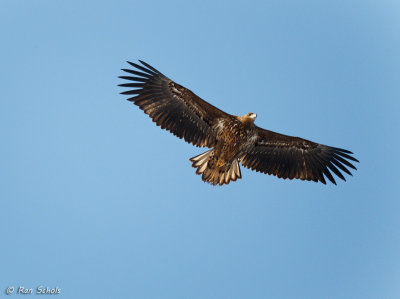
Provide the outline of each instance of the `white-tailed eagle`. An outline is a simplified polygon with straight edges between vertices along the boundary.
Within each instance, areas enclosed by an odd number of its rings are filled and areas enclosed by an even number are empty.
[[[148,64],[139,60],[142,65],[128,62],[134,69],[121,69],[134,76],[120,76],[119,78],[132,81],[118,86],[135,88],[121,93],[125,95],[132,95],[128,100],[132,102],[145,112],[158,126],[169,131],[176,136],[198,147],[207,147],[211,150],[190,159],[197,174],[202,175],[202,180],[213,185],[223,185],[241,178],[239,163],[250,169],[282,178],[297,179],[326,183],[324,176],[336,185],[332,172],[344,181],[346,179],[340,171],[352,175],[348,168],[357,169],[349,161],[358,162],[348,150],[324,145],[300,138],[284,135],[260,128],[253,123],[257,114],[249,113],[242,116],[230,115],[203,100],[188,89],[176,83]]]

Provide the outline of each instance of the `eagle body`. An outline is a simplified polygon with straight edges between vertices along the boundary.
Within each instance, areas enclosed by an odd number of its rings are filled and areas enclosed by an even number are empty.
[[[145,62],[140,61],[142,65],[128,62],[135,69],[122,69],[133,76],[120,76],[120,78],[131,81],[118,86],[135,88],[121,93],[127,95],[134,95],[127,100],[132,102],[145,112],[158,126],[169,131],[176,136],[196,146],[212,149],[190,159],[197,174],[201,175],[203,181],[215,185],[223,185],[241,178],[239,163],[248,168],[262,173],[274,175],[280,178],[298,179],[326,183],[325,177],[335,184],[337,184],[330,171],[345,181],[342,171],[351,175],[347,167],[357,169],[349,161],[359,162],[350,151],[317,143],[301,138],[284,135],[260,128],[254,124],[256,113],[248,113],[242,116],[231,115],[219,109],[203,100],[188,89],[173,81]]]
[[[254,124],[255,114],[249,113],[241,117],[235,116],[231,116],[224,118],[216,119],[212,127],[216,134],[216,143],[213,149],[203,154],[189,159],[193,162],[192,166],[197,168],[196,173],[201,174],[203,181],[208,182],[214,185],[219,184],[228,184],[230,180],[234,181],[241,177],[241,172],[239,166],[240,157],[245,153],[245,149],[251,147],[255,140],[256,136],[256,130]]]

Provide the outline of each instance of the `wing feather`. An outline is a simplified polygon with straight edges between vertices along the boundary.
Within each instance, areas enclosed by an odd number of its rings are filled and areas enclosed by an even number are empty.
[[[139,60],[142,65],[127,61],[135,69],[122,69],[123,71],[136,76],[120,76],[119,78],[132,82],[120,84],[121,87],[135,88],[120,93],[126,95],[135,95],[128,99],[149,115],[158,126],[169,131],[178,137],[196,146],[200,146],[213,147],[216,142],[216,133],[213,129],[213,125],[218,119],[230,115],[206,102],[189,90],[171,80],[156,69],[148,64]]]
[[[325,177],[334,184],[337,184],[332,173],[344,181],[346,180],[341,171],[349,175],[352,175],[348,168],[356,169],[356,167],[348,161],[360,162],[357,159],[349,155],[354,154],[347,150],[339,148],[327,146],[297,137],[288,136],[256,127],[258,136],[255,145],[246,152],[242,159],[242,165],[258,172],[274,175],[280,178],[298,179],[326,183]]]

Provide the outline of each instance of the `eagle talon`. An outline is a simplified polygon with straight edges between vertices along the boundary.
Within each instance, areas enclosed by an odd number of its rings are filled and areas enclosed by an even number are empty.
[[[216,165],[218,167],[223,167],[225,164],[223,161],[219,160],[218,161]]]

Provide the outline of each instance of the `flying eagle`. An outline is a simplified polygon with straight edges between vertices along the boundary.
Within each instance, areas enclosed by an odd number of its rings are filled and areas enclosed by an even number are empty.
[[[263,129],[255,125],[254,121],[257,115],[253,113],[248,113],[242,116],[230,115],[203,100],[188,89],[176,83],[148,64],[139,60],[142,65],[128,62],[134,69],[121,69],[135,76],[122,76],[118,77],[133,82],[121,84],[118,86],[133,88],[120,94],[134,95],[128,99],[145,112],[157,125],[189,143],[199,147],[207,147],[212,149],[190,159],[197,175],[202,175],[202,180],[213,185],[223,185],[241,178],[239,162],[245,167],[256,171],[286,179],[298,179],[326,183],[324,176],[336,185],[332,172],[345,181],[342,171],[351,175],[347,167],[357,169],[349,161],[359,162],[351,156],[352,152],[344,149],[323,145],[297,137],[288,136]]]

